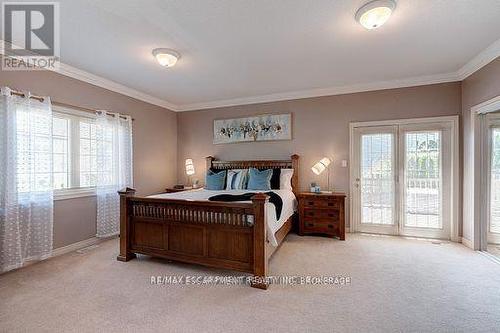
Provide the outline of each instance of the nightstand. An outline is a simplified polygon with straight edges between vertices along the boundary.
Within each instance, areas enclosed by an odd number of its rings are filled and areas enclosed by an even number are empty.
[[[299,211],[299,235],[314,234],[321,234],[333,237],[339,237],[340,240],[345,240],[345,200],[346,194],[342,193],[319,194],[304,192],[298,195]]]
[[[194,189],[191,187],[185,187],[183,188],[166,188],[165,191],[167,193],[171,193],[180,192]]]

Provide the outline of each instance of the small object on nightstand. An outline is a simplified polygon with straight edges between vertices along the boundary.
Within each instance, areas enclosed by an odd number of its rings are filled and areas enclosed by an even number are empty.
[[[170,188],[166,188],[165,191],[167,193],[172,193],[185,191],[190,190],[193,188],[191,187],[186,187],[183,185],[175,185],[174,187]]]
[[[310,192],[313,193],[320,193],[320,186],[319,186],[314,182],[312,182],[311,185]]]
[[[342,193],[338,193],[318,194],[305,192],[298,195],[299,211],[299,235],[314,234],[321,234],[328,235],[332,237],[339,237],[340,240],[345,240],[345,200],[346,194]]]

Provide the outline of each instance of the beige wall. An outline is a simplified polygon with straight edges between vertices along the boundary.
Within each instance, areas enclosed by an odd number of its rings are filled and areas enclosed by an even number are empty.
[[[455,115],[461,114],[461,83],[452,83],[333,96],[250,105],[178,113],[178,177],[180,182],[185,181],[183,161],[187,158],[193,158],[196,170],[196,177],[203,181],[205,169],[204,156],[211,155],[223,159],[275,159],[288,158],[292,153],[300,154],[300,171],[299,176],[301,188],[306,190],[311,181],[320,182],[324,188],[326,181],[326,175],[315,176],[309,168],[323,156],[333,156],[334,160],[331,182],[335,190],[349,192],[349,177],[348,168],[341,168],[341,159],[349,160],[349,122]],[[218,145],[212,145],[213,119],[246,116],[266,113],[293,113],[293,141],[245,143]]]
[[[467,78],[462,83],[462,103],[464,112],[469,112],[471,107],[478,104],[500,95],[500,56],[487,65]]]
[[[174,112],[101,88],[64,76],[51,72],[42,71],[36,72],[8,72],[0,71],[0,85],[23,90],[28,90],[39,95],[50,96],[55,101],[93,109],[104,109],[131,115],[135,120],[133,125],[134,185],[140,194],[147,194],[160,191],[166,187],[173,185],[176,181],[177,135],[177,116]],[[94,197],[59,201],[55,202],[54,225],[54,248],[60,247],[95,236],[96,205]]]
[[[309,170],[313,163],[324,156],[334,156],[331,182],[335,190],[348,192],[349,181],[348,168],[341,168],[340,161],[349,157],[349,139],[348,126],[350,122],[397,119],[466,114],[470,107],[500,94],[500,58],[461,82],[305,99],[221,108],[180,113],[176,114],[168,110],[51,72],[0,72],[0,85],[31,91],[37,94],[51,96],[54,101],[90,108],[106,109],[131,115],[136,119],[134,123],[134,182],[139,194],[147,194],[160,191],[176,182],[185,182],[184,167],[185,158],[193,158],[196,170],[196,177],[203,182],[205,169],[204,157],[210,154],[222,159],[274,159],[287,158],[294,153],[301,155],[299,176],[302,189],[306,189],[311,181],[319,182],[324,188],[327,179],[323,176],[316,176]],[[266,113],[293,113],[293,141],[212,145],[213,119],[245,116]],[[95,236],[95,197],[88,197],[55,202],[54,248],[60,247]],[[469,237],[471,225],[464,225],[464,237]],[[465,135],[464,156],[468,154],[468,140]],[[468,126],[465,118],[464,129]]]
[[[479,165],[477,164],[480,158],[475,147],[479,139],[477,124],[472,127],[471,114],[471,107],[486,101],[500,95],[500,57],[499,57],[466,79],[462,82],[463,142],[463,148],[464,166],[463,171],[464,179],[463,183],[464,191],[464,207],[463,230],[463,237],[471,242],[474,237],[477,245],[479,238],[479,225],[473,221],[478,221],[479,212],[477,208],[479,207],[478,197],[474,189],[474,185],[471,181],[478,173]],[[473,231],[476,226],[476,232]],[[476,179],[476,183],[480,180]]]

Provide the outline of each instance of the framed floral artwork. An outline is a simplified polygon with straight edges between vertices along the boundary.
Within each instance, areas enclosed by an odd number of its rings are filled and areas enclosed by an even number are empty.
[[[214,135],[213,144],[221,144],[243,142],[263,141],[292,140],[292,118],[291,114],[268,114],[266,115],[261,115],[248,117],[228,119],[220,119],[214,120]]]

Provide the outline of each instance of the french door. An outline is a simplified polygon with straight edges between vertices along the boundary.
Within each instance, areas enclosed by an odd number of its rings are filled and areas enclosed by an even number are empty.
[[[496,244],[500,244],[500,114],[497,113],[487,114],[486,119],[487,126],[486,130],[487,140],[487,175],[488,197],[487,204],[488,208],[487,221],[487,239],[488,243]]]
[[[353,128],[352,155],[353,170],[352,207],[354,231],[385,234],[446,239],[450,239],[452,196],[452,126],[449,122],[419,122],[386,126],[358,126]]]

